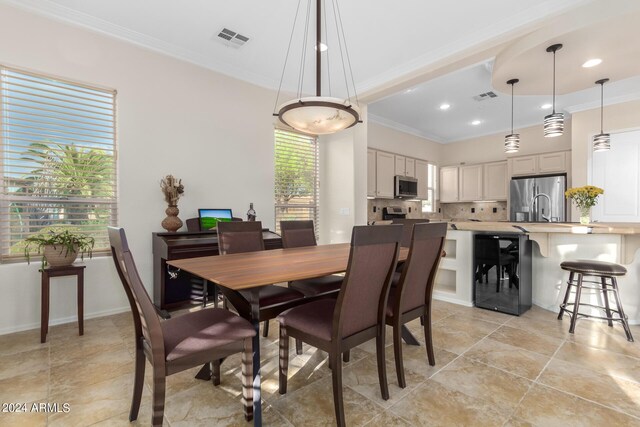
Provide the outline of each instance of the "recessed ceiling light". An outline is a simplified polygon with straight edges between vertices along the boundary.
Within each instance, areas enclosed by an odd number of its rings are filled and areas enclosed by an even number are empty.
[[[409,88],[411,89],[407,89],[403,92],[406,94],[408,94],[413,92],[417,89],[413,88]]]
[[[471,122],[471,126],[472,125],[476,126],[481,124],[483,122],[480,120],[474,120]]]
[[[450,108],[450,104],[446,103],[444,103],[439,106],[440,111],[441,110],[448,110]]]
[[[323,52],[327,50],[328,48],[328,46],[326,44],[322,43],[320,43],[320,51]],[[314,46],[314,49],[317,50],[317,46]]]
[[[582,67],[587,68],[593,67],[599,65],[602,61],[602,60],[598,58],[593,58],[595,59],[590,59],[585,62],[582,66]]]
[[[548,103],[546,103],[540,106],[541,109],[546,109],[544,110],[552,108],[552,104]]]

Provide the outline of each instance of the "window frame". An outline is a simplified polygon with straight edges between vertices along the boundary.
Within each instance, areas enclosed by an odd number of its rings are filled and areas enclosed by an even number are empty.
[[[421,213],[436,213],[437,209],[436,205],[437,197],[438,168],[437,164],[431,162],[427,162],[428,166],[427,193],[428,196],[427,200],[423,200],[421,204]]]

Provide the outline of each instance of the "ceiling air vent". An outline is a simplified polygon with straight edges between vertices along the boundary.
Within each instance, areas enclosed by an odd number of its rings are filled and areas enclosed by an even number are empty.
[[[477,101],[483,101],[489,99],[498,97],[497,96],[497,94],[492,91],[487,91],[489,92],[482,93],[473,97],[474,100]]]
[[[248,37],[244,36],[226,28],[224,28],[216,35],[225,45],[233,47],[238,48],[244,45],[249,39]]]

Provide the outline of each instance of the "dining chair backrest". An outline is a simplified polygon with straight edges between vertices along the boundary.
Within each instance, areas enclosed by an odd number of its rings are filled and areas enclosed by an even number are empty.
[[[397,218],[392,219],[392,224],[399,224],[403,225],[403,231],[401,245],[403,247],[410,247],[413,229],[413,225],[420,223],[429,223],[429,219],[415,219]]]
[[[440,261],[447,230],[447,223],[420,223],[412,226],[412,237],[408,257],[405,263],[396,291],[399,296],[395,302],[400,304],[399,312],[394,309],[394,313],[403,313],[427,303],[431,298],[438,266]]]
[[[265,250],[262,229],[262,225],[260,221],[233,221],[231,222],[218,222],[217,228],[219,251],[220,255],[259,251]]]
[[[186,223],[187,231],[192,232],[202,231],[201,230],[200,219],[198,218],[189,218],[184,222]]]
[[[280,226],[283,248],[293,248],[298,247],[313,246],[317,245],[315,233],[314,224],[312,220],[300,220],[298,221],[281,221]]]
[[[344,281],[339,293],[333,319],[333,336],[344,338],[383,322],[387,301],[387,296],[393,272],[396,267],[402,232],[402,227],[398,225],[381,225],[379,226],[357,226],[353,228],[348,265]]]
[[[113,260],[129,301],[134,319],[134,324],[136,340],[143,338],[150,347],[153,354],[157,356],[161,356],[164,361],[164,341],[159,318],[155,308],[138,274],[134,260],[129,248],[124,228],[108,227],[108,232]]]

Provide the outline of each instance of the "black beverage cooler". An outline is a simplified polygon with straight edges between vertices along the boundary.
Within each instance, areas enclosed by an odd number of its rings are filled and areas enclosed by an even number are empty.
[[[510,314],[521,315],[531,307],[532,301],[532,243],[526,234],[518,233],[477,233],[474,237],[474,300],[477,307]]]

